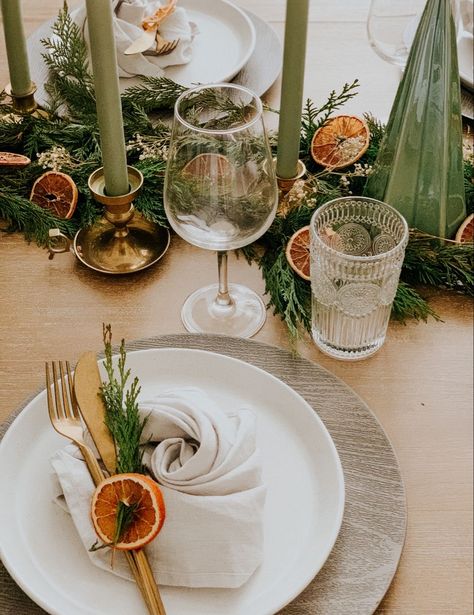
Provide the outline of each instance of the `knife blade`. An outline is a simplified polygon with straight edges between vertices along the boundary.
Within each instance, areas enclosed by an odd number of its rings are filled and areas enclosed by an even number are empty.
[[[144,20],[142,24],[144,31],[144,33],[129,46],[124,52],[125,55],[129,55],[146,52],[155,42],[156,34],[157,30],[164,20],[172,14],[175,10],[177,0],[168,0],[168,3],[164,6],[158,8],[154,14]]]
[[[127,48],[124,52],[125,55],[129,55],[146,52],[155,42],[156,32],[157,28],[152,28],[154,29],[147,30]]]
[[[88,429],[107,470],[112,474],[116,472],[116,453],[115,444],[111,434],[105,423],[105,405],[101,393],[102,382],[97,362],[97,358],[95,352],[86,352],[79,357],[74,374],[74,390],[80,410]]]

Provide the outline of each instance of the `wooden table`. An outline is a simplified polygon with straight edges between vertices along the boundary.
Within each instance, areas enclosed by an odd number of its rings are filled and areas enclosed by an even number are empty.
[[[301,355],[323,365],[353,388],[370,406],[388,434],[399,459],[407,493],[408,513],[407,541],[396,577],[377,613],[387,615],[467,615],[472,612],[472,353],[472,300],[453,293],[430,291],[431,303],[444,322],[390,324],[388,338],[382,350],[369,360],[352,364],[335,361],[320,353],[308,338],[298,344]],[[43,384],[43,361],[65,357],[75,361],[85,349],[101,350],[101,322],[112,323],[116,341],[123,337],[129,340],[184,330],[179,317],[180,306],[190,291],[216,278],[215,255],[192,247],[173,236],[171,250],[157,266],[129,277],[106,277],[81,267],[72,255],[61,255],[49,262],[46,252],[17,235],[1,235],[0,246],[0,420],[4,419],[29,395]],[[367,42],[365,28],[368,0],[319,0],[311,5],[306,72],[305,95],[322,103],[330,91],[357,77],[361,80],[360,95],[346,106],[345,111],[358,114],[368,111],[382,119],[387,119],[399,78],[397,69],[378,58]],[[283,38],[284,0],[240,0],[239,4],[271,23],[279,36]],[[63,0],[22,0],[27,34],[58,12]],[[287,333],[280,320],[269,314],[266,324],[254,339],[286,348],[290,347]],[[264,292],[259,270],[231,257],[230,278]],[[0,84],[8,82],[8,70],[1,40]],[[278,105],[279,81],[265,96],[271,104]]]

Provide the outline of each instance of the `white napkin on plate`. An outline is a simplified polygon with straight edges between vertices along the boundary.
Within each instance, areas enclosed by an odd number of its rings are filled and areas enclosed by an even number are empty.
[[[262,481],[260,455],[256,446],[256,417],[249,408],[224,411],[201,389],[187,387],[160,393],[154,398],[140,404],[140,412],[148,418],[144,434],[144,440],[161,441],[148,447],[147,460],[153,474],[162,487],[166,510],[166,520],[157,538],[145,548],[159,584],[192,587],[238,587],[245,583],[261,563],[263,556],[263,511],[266,489]],[[94,486],[84,463],[70,452],[71,446],[53,455],[52,463],[68,508],[85,548],[89,549],[97,538],[90,519],[90,502]],[[111,571],[109,548],[87,553],[94,564],[124,577],[131,578],[126,562],[118,556]]]
[[[178,6],[159,28],[160,34],[167,40],[181,39],[179,43],[170,54],[158,56],[150,56],[141,54],[125,55],[125,50],[144,33],[141,24],[144,18],[153,15],[156,10],[165,3],[158,0],[113,0],[114,18],[114,29],[119,73],[119,77],[130,78],[138,75],[158,77],[165,75],[163,69],[169,66],[189,63],[192,58],[192,42],[197,32],[196,24],[190,22],[184,8]],[[85,7],[81,7],[71,12],[71,17],[83,33],[87,44],[89,44],[87,21],[87,15]]]

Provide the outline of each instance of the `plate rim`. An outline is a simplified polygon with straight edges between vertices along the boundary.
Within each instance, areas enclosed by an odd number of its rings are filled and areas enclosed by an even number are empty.
[[[234,67],[229,75],[218,80],[214,80],[213,83],[218,81],[223,82],[228,82],[235,78],[248,62],[255,50],[256,44],[256,28],[249,14],[243,9],[230,0],[217,0],[221,4],[225,5],[229,7],[241,16],[247,25],[250,33],[251,42],[246,52],[241,60],[236,64],[237,68]],[[199,0],[198,3],[207,4],[210,8],[207,14],[209,13],[216,0]],[[185,5],[187,1],[189,4],[192,0],[182,0]]]
[[[274,615],[300,595],[322,569],[333,549],[340,532],[344,515],[346,499],[344,471],[336,445],[329,431],[318,413],[306,399],[294,388],[270,372],[243,359],[221,353],[217,351],[198,348],[188,348],[177,346],[159,346],[161,347],[138,348],[127,350],[127,356],[169,352],[190,354],[210,355],[216,360],[222,361],[241,366],[256,372],[262,377],[267,378],[277,385],[284,388],[292,395],[298,398],[305,413],[317,425],[331,451],[331,461],[335,463],[336,472],[338,480],[337,487],[338,510],[329,545],[319,564],[310,568],[286,599],[276,607],[272,606],[270,610],[264,605],[265,611],[261,611],[258,615]],[[4,565],[8,572],[23,591],[39,606],[54,615],[62,614],[36,594],[18,574],[16,568],[12,568],[10,560],[6,557],[4,549],[0,542],[0,555]],[[45,393],[45,387],[40,387],[38,391],[27,399],[21,407],[21,411],[15,416],[0,439],[0,459],[4,450],[14,435],[16,422],[20,424],[28,420],[27,414],[32,403],[38,401],[39,397]],[[103,353],[97,353],[98,363],[103,363]],[[44,427],[48,427],[46,415],[40,419],[45,422]],[[0,538],[3,533],[0,527]]]

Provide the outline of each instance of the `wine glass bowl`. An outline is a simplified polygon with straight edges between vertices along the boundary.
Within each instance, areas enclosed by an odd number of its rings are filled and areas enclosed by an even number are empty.
[[[256,241],[269,227],[275,216],[278,199],[278,194],[272,157],[263,122],[263,112],[261,100],[248,89],[232,84],[218,84],[197,87],[183,93],[176,102],[164,187],[164,199],[165,211],[171,226],[183,239],[198,247],[219,252],[219,284],[200,289],[188,298],[183,308],[182,318],[187,330],[202,332],[216,332],[249,337],[259,329],[265,318],[265,307],[261,299],[251,291],[239,285],[227,285],[226,250],[237,249]]]
[[[407,62],[409,52],[426,0],[371,0],[367,21],[367,32],[370,44],[374,50],[382,59],[396,65],[403,70]]]

